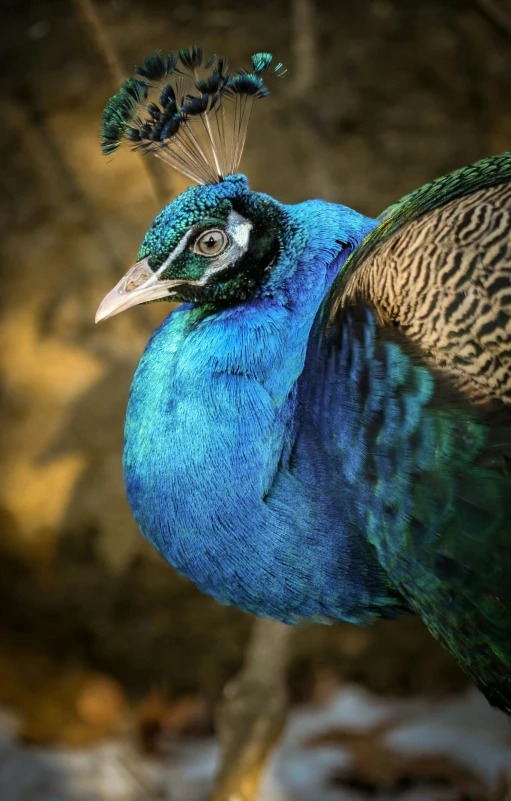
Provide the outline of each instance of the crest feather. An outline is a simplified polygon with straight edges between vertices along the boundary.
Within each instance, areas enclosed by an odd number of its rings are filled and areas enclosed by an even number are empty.
[[[214,55],[207,59],[203,67],[203,50],[195,44],[192,48],[169,53],[166,58],[161,50],[145,58],[142,66],[135,67],[136,77],[130,78],[110,100],[104,112],[101,133],[102,147],[104,155],[111,155],[124,141],[132,147],[157,156],[196,182],[202,184],[216,183],[237,170],[242,155],[253,102],[270,94],[264,79],[269,75],[283,76],[286,72],[281,62],[272,68],[272,55],[268,53],[256,53],[251,57],[252,72],[240,66],[232,76],[227,61]]]

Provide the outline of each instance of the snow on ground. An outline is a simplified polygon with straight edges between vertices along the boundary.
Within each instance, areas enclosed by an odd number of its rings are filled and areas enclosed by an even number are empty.
[[[350,741],[378,731],[378,745],[385,753],[402,755],[404,760],[436,756],[459,769],[474,772],[490,786],[504,776],[511,778],[511,727],[506,717],[492,710],[481,696],[474,692],[452,700],[439,702],[390,700],[375,697],[359,687],[349,686],[340,691],[323,706],[305,706],[293,709],[284,736],[272,760],[261,791],[261,801],[358,801],[366,796],[359,789],[329,781],[333,774],[348,774],[355,760]],[[174,743],[167,758],[154,760],[140,756],[128,742],[114,741],[80,751],[25,749],[16,744],[16,721],[5,712],[0,717],[0,801],[153,801],[158,798],[173,801],[201,801],[207,797],[218,756],[218,747],[214,740],[185,740]],[[370,794],[376,801],[429,801],[440,796],[424,786],[416,785]],[[341,732],[336,741],[333,732]]]

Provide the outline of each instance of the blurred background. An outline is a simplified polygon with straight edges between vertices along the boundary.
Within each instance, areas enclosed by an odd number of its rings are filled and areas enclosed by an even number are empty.
[[[108,160],[101,156],[98,135],[102,109],[123,76],[155,49],[175,49],[201,42],[206,52],[225,53],[234,64],[246,62],[253,51],[270,50],[290,69],[268,100],[255,106],[242,165],[253,187],[289,203],[320,195],[374,216],[407,192],[447,171],[511,147],[511,2],[507,0],[173,0],[93,0],[2,0],[0,7],[2,126],[0,221],[1,242],[0,397],[0,708],[16,719],[16,744],[84,749],[130,728],[140,752],[157,754],[162,737],[205,736],[212,732],[212,709],[226,681],[240,666],[252,622],[247,615],[219,606],[173,572],[142,539],[132,519],[124,493],[121,465],[124,411],[132,375],[150,333],[168,311],[163,304],[136,308],[96,328],[92,320],[101,298],[134,261],[141,238],[161,206],[187,186],[183,178],[124,150]],[[417,621],[412,618],[367,629],[309,626],[298,631],[288,682],[294,703],[320,703],[336,687],[357,685],[374,698],[430,699],[433,704],[466,688],[466,678]],[[0,748],[0,799],[23,799],[2,778]],[[97,798],[68,792],[59,798]]]

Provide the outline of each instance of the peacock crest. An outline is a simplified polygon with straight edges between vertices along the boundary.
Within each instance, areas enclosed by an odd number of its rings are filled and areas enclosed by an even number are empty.
[[[270,93],[264,81],[270,76],[282,77],[286,72],[281,63],[272,66],[273,58],[270,53],[256,53],[251,57],[252,72],[241,66],[231,75],[227,60],[213,55],[204,62],[202,47],[194,46],[165,56],[161,50],[144,59],[144,64],[135,68],[135,77],[129,78],[107,104],[103,117],[101,133],[103,154],[110,155],[123,143],[146,153],[151,153],[199,184],[214,184],[237,171],[243,151],[253,104]]]

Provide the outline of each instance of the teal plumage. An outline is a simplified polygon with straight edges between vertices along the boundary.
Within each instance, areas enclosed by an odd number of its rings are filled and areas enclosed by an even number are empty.
[[[420,188],[382,214],[382,223],[369,234],[363,245],[352,254],[336,278],[322,309],[323,330],[344,330],[346,315],[361,302],[371,307],[380,323],[379,338],[398,340],[400,349],[409,353],[413,363],[429,366],[437,387],[427,407],[439,417],[441,451],[435,453],[434,472],[422,463],[406,536],[396,537],[396,527],[366,529],[390,578],[437,638],[446,646],[496,706],[510,710],[511,662],[511,502],[509,498],[511,463],[511,218],[511,153],[504,153],[461,169]],[[431,282],[424,278],[428,268],[442,290],[441,296],[431,290]],[[461,304],[465,304],[463,325],[456,329],[453,318]],[[422,434],[435,422],[428,413],[419,421]],[[433,313],[439,316],[435,338],[427,328]],[[469,344],[473,358],[469,361],[459,355]],[[396,457],[396,467],[403,480],[403,462]],[[420,262],[428,246],[430,263]],[[401,285],[392,280],[399,273]],[[438,312],[445,307],[451,316]]]
[[[358,624],[415,611],[498,708],[511,710],[511,324],[510,243],[511,227],[511,155],[494,156],[429,184],[391,207],[375,222],[345,207],[316,200],[290,207],[251,191],[244,176],[224,173],[224,165],[238,161],[241,149],[212,133],[225,123],[222,107],[240,97],[265,97],[262,72],[270,73],[270,55],[253,56],[253,73],[240,72],[234,85],[221,59],[208,78],[198,74],[203,55],[196,49],[167,57],[155,54],[138,73],[147,84],[132,103],[122,92],[110,102],[105,117],[105,149],[109,153],[121,139],[156,150],[174,148],[174,163],[195,135],[191,127],[202,115],[209,166],[188,156],[182,170],[202,181],[165,207],[144,238],[136,264],[105,299],[98,312],[99,320],[137,303],[165,299],[184,301],[154,334],[139,365],[131,391],[126,422],[124,466],[129,501],[142,532],[175,568],[219,601],[287,622],[347,620]],[[167,81],[178,70],[192,70],[197,96],[179,93],[179,76],[160,91],[160,107],[147,99],[154,80]],[[178,142],[169,119],[183,131]]]

